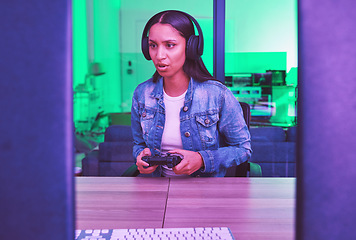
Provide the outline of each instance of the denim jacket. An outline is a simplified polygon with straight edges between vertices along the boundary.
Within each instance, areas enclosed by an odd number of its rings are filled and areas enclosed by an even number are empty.
[[[241,107],[237,100],[229,89],[220,82],[212,80],[201,82],[191,79],[189,85],[185,98],[184,105],[180,112],[180,127],[183,149],[199,152],[203,159],[204,163],[204,167],[192,174],[192,176],[210,176],[223,177],[226,173],[226,169],[231,166],[240,164],[248,160],[251,155],[250,134],[244,120]],[[134,92],[133,96],[131,114],[131,120],[133,137],[134,141],[133,153],[135,160],[142,150],[147,147],[151,150],[152,155],[159,154],[161,150],[161,143],[163,131],[165,124],[165,108],[163,98],[163,77],[155,83],[150,79],[138,85]],[[153,174],[155,176],[161,176],[161,169],[159,166]]]

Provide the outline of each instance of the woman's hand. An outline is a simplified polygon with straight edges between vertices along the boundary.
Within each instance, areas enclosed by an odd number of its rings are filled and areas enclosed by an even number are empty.
[[[157,165],[155,166],[148,167],[149,165],[148,163],[142,160],[142,157],[145,156],[151,156],[151,153],[149,148],[145,148],[137,157],[137,159],[136,164],[138,169],[140,173],[145,174],[149,174],[155,171],[157,167]]]
[[[173,153],[179,154],[183,156],[183,159],[177,166],[173,167],[173,171],[177,174],[187,174],[189,175],[195,172],[204,166],[204,164],[203,160],[201,156],[198,152],[191,151],[179,149],[176,149],[168,152]]]

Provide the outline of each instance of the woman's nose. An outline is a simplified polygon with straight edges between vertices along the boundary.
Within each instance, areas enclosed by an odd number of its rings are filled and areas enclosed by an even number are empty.
[[[159,46],[157,50],[157,55],[156,55],[158,59],[162,59],[166,58],[166,52],[164,48],[165,47]]]

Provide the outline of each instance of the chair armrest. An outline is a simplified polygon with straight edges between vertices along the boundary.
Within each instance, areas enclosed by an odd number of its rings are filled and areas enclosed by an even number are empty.
[[[137,166],[138,165],[134,164],[128,168],[121,176],[124,177],[135,177],[139,175],[140,173],[137,168]]]
[[[250,162],[249,163],[249,177],[262,177],[262,170],[260,165],[256,163]]]
[[[227,169],[227,173],[226,173],[225,177],[262,177],[262,170],[260,165],[259,164],[247,161],[237,166],[233,166]]]
[[[82,176],[99,176],[99,160],[98,155],[99,157],[99,152],[98,150],[94,150],[90,152],[89,152],[86,157],[82,159]]]

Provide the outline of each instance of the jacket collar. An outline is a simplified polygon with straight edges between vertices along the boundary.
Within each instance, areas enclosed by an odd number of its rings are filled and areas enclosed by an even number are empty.
[[[160,78],[159,78],[154,89],[151,94],[151,97],[158,99],[162,99],[163,97],[163,77],[162,77]],[[195,85],[195,80],[192,78],[190,78],[190,80],[187,92],[185,98],[185,102],[191,101],[192,99],[193,94]]]

